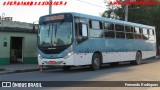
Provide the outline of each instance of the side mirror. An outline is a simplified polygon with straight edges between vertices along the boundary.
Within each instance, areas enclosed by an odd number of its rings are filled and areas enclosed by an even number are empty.
[[[86,38],[88,37],[78,36],[77,36],[76,39],[77,43],[80,43],[88,39]]]
[[[83,41],[82,37],[83,38],[82,36],[77,36],[76,39],[77,43],[81,43]]]

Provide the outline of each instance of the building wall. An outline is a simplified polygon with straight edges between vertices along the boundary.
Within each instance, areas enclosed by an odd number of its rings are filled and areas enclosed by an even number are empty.
[[[11,37],[23,37],[23,63],[37,63],[37,34],[33,33],[28,33],[12,32],[0,32],[0,44],[1,42],[0,47],[0,65],[5,64],[10,64],[10,41]],[[3,44],[5,42],[7,42],[7,47],[4,47]]]
[[[27,29],[32,29],[33,28],[33,24],[30,23],[25,23],[25,22],[18,22],[18,21],[7,21],[5,20],[3,21],[3,27],[18,27],[18,28],[27,28]],[[2,27],[2,23],[1,24],[0,27]],[[36,27],[36,30],[38,27]],[[1,21],[2,22],[2,21]]]

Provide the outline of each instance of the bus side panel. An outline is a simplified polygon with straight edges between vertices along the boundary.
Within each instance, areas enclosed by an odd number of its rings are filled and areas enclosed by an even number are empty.
[[[151,57],[156,56],[156,52],[154,51],[142,51],[142,59],[150,58]]]
[[[93,53],[77,53],[79,54],[75,54],[75,64],[76,66],[81,65],[90,65],[91,63]]]
[[[126,61],[130,61],[135,59],[136,52],[110,52],[106,53],[103,53],[103,63],[116,62]]]

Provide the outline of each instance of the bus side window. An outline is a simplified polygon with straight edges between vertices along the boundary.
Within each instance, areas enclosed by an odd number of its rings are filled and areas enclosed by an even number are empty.
[[[154,40],[155,39],[154,36],[154,30],[150,29],[149,30],[149,40]]]
[[[154,35],[154,30],[152,30],[152,34]]]
[[[82,36],[87,37],[88,35],[87,25],[86,24],[82,24],[82,32],[81,30],[82,34],[81,32]]]
[[[145,28],[143,28],[143,30],[142,39],[147,40],[149,39],[148,30]]]
[[[129,26],[125,26],[126,38],[129,39],[134,39],[133,28],[134,27]]]
[[[78,23],[78,28],[79,34],[77,35],[87,37],[88,35],[87,25],[82,23]]]
[[[89,20],[89,27],[92,28],[92,22],[93,21]]]
[[[124,27],[123,25],[115,24],[116,36],[116,38],[125,38]]]
[[[105,22],[104,25],[104,36],[107,38],[115,38],[114,25],[114,24],[107,22]]]
[[[134,29],[135,39],[141,39],[140,27],[139,29],[139,27],[135,27]]]
[[[115,24],[115,30],[117,31],[124,32],[124,26],[122,25]]]
[[[78,23],[77,32],[78,32],[77,39],[77,43],[80,43],[84,41],[88,38],[88,31],[87,24],[82,23]]]

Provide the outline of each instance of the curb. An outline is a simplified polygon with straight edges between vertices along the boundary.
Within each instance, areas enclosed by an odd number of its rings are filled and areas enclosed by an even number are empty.
[[[20,73],[29,72],[38,71],[40,69],[27,69],[25,70],[17,70],[9,71],[5,70],[1,73],[0,74],[0,75],[11,74],[16,73]]]
[[[0,74],[1,75],[9,74],[20,73],[30,72],[39,71],[39,69],[27,69],[23,70],[17,70],[9,71],[5,70],[1,73]],[[54,68],[45,68],[42,70],[49,70]]]

